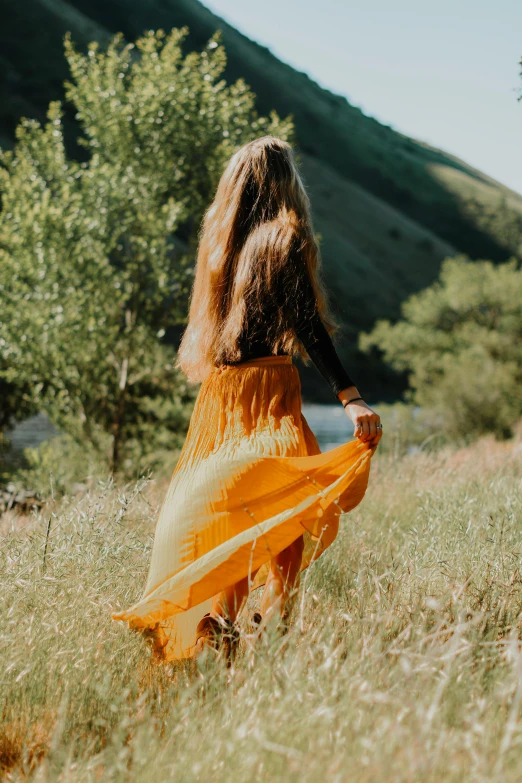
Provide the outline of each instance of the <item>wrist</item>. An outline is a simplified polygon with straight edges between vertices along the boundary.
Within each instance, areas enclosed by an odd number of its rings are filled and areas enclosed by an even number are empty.
[[[361,402],[362,398],[359,391],[356,386],[351,386],[344,389],[337,395],[338,398],[345,408],[351,401],[357,401]]]

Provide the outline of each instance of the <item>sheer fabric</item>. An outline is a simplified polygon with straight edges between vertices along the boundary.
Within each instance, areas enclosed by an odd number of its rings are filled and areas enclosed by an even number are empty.
[[[212,596],[250,574],[253,589],[263,584],[272,558],[304,533],[305,541],[302,569],[323,552],[337,536],[340,515],[358,505],[366,491],[373,448],[360,442],[350,442],[323,454],[302,414],[299,375],[289,356],[259,358],[240,365],[227,365],[215,369],[200,388],[185,443],[158,518],[148,578],[143,595],[133,607],[112,616],[151,638],[156,654],[165,661],[191,656],[197,623],[210,608]]]

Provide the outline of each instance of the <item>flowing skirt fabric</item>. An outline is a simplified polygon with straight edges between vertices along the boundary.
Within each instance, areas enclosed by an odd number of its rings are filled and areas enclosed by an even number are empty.
[[[236,365],[216,368],[201,385],[185,442],[158,519],[147,583],[142,597],[133,607],[112,616],[143,632],[152,641],[156,653],[165,661],[192,656],[197,623],[210,608],[212,596],[250,575],[253,589],[263,584],[272,558],[304,534],[303,569],[324,551],[337,536],[340,515],[354,508],[363,498],[367,485],[373,448],[361,442],[350,442],[323,454],[301,411],[301,392],[298,372],[290,357],[266,357]]]

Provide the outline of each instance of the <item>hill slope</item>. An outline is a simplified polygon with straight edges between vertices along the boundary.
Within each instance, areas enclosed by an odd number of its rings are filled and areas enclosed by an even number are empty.
[[[113,32],[121,31],[131,40],[145,29],[188,25],[190,31],[187,48],[200,48],[217,29],[221,29],[229,60],[226,75],[230,80],[243,76],[257,94],[259,111],[265,113],[274,107],[281,115],[294,114],[303,172],[312,198],[316,228],[321,235],[325,272],[337,311],[345,327],[338,349],[363,389],[374,396],[387,397],[390,377],[384,369],[356,352],[356,332],[369,328],[377,316],[396,317],[400,302],[410,293],[429,284],[437,274],[442,258],[457,251],[500,261],[519,250],[522,222],[522,197],[454,157],[398,133],[368,117],[345,100],[320,87],[218,18],[195,0],[28,0],[22,5],[14,0],[2,0],[3,24],[0,35],[0,143],[10,144],[17,119],[22,115],[42,117],[49,100],[62,95],[61,83],[67,74],[60,41],[68,29],[80,45],[94,39],[105,42]],[[305,390],[315,398],[328,394],[312,373],[305,373]]]

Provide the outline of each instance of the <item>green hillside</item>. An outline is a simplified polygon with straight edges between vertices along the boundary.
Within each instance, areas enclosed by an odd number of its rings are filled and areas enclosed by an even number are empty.
[[[338,349],[367,395],[385,397],[397,386],[381,366],[357,353],[356,332],[369,328],[377,317],[396,317],[400,303],[408,294],[431,283],[444,257],[457,251],[498,261],[520,251],[522,220],[522,197],[456,158],[407,137],[363,114],[344,99],[328,92],[219,19],[196,0],[40,0],[3,0],[3,24],[0,30],[0,144],[11,144],[14,128],[21,115],[43,117],[48,100],[62,96],[61,82],[68,75],[62,52],[62,37],[67,30],[80,45],[94,39],[104,42],[117,30],[132,40],[146,29],[189,26],[188,48],[200,48],[217,29],[221,29],[229,60],[226,75],[230,80],[243,76],[257,94],[260,113],[274,108],[282,115],[294,115],[303,171],[311,195],[317,230],[321,235],[325,271],[337,312],[344,326]],[[305,392],[316,398],[329,399],[328,392],[311,371],[305,374]],[[72,116],[68,121],[71,140],[74,134]]]

